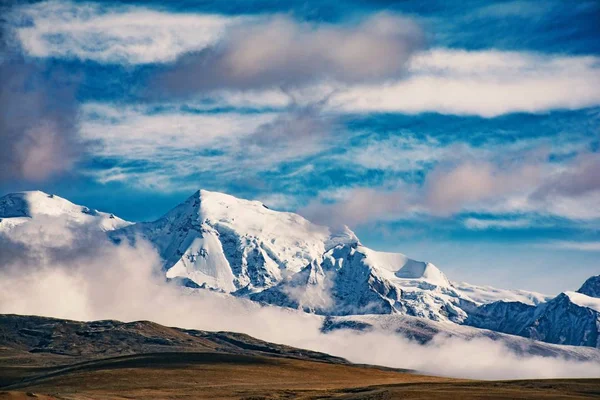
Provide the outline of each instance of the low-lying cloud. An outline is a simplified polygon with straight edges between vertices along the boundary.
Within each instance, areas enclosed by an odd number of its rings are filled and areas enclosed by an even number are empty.
[[[519,355],[500,341],[480,338],[468,340],[452,337],[438,336],[425,346],[390,332],[374,331],[363,333],[343,330],[326,333],[321,332],[322,318],[292,310],[263,306],[226,295],[204,291],[191,293],[167,283],[159,272],[162,263],[153,248],[139,239],[135,248],[126,243],[116,245],[91,226],[71,225],[58,219],[52,224],[36,219],[15,227],[0,237],[0,254],[6,255],[11,248],[10,257],[3,257],[0,278],[0,312],[43,315],[83,320],[116,319],[128,321],[146,319],[167,325],[209,330],[225,330],[243,332],[265,340],[326,352],[347,358],[352,361],[415,369],[432,374],[487,379],[514,378],[593,377],[600,375],[600,363],[592,361],[577,361],[554,357]],[[61,236],[63,241],[55,242],[52,238]]]

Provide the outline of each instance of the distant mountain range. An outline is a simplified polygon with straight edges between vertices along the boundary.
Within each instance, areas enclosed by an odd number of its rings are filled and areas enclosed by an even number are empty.
[[[37,191],[11,194],[0,198],[0,233],[10,237],[12,228],[34,219],[42,219],[48,216],[67,219],[75,224],[92,224],[104,232],[116,243],[126,240],[133,243],[141,237],[154,245],[162,259],[165,278],[193,290],[213,290],[263,303],[326,316],[324,329],[350,328],[360,329],[386,321],[396,331],[408,332],[406,322],[415,327],[422,318],[424,326],[436,326],[435,330],[453,331],[456,324],[525,337],[549,343],[600,348],[600,276],[590,277],[577,292],[564,292],[553,298],[534,292],[500,289],[453,282],[433,264],[410,259],[403,254],[378,252],[363,246],[357,236],[348,228],[337,230],[314,224],[296,214],[271,210],[261,202],[244,200],[225,194],[201,190],[154,222],[130,223],[112,215],[74,204],[62,198]]]

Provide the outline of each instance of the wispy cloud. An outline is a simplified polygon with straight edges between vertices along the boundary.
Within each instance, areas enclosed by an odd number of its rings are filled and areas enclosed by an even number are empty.
[[[172,111],[157,112],[150,106],[117,107],[96,103],[84,105],[82,113],[81,133],[84,138],[94,143],[92,150],[94,159],[111,160],[113,167],[97,170],[93,169],[85,171],[103,183],[119,181],[133,185],[158,190],[184,190],[188,184],[190,189],[198,186],[193,177],[205,173],[215,178],[229,175],[230,179],[239,175],[239,169],[246,155],[239,159],[242,150],[240,143],[260,127],[276,119],[278,115],[271,113],[249,114],[233,112],[216,114]]]
[[[293,106],[274,112],[248,113],[235,111],[225,112],[183,111],[178,108],[157,111],[153,106],[145,105],[119,107],[96,103],[88,103],[82,107],[81,136],[92,143],[90,158],[111,166],[99,169],[89,168],[83,172],[102,183],[122,182],[139,187],[162,191],[192,189],[199,185],[212,185],[219,180],[221,189],[242,179],[247,182],[259,179],[256,174],[270,170],[285,162],[289,162],[319,153],[332,146],[336,142],[329,139],[338,134],[339,126],[331,116],[322,112],[319,104]]]
[[[558,248],[562,249],[582,251],[596,252],[600,252],[600,242],[596,242],[582,241],[581,242],[575,241],[554,241],[544,246],[547,247]]]
[[[100,156],[112,156],[135,159],[152,158],[161,152],[166,157],[176,158],[177,151],[200,150],[226,144],[226,140],[252,134],[258,127],[272,121],[277,117],[275,113],[241,113],[237,112],[209,113],[182,112],[177,110],[155,111],[152,106],[128,106],[122,107],[97,103],[88,103],[82,107],[81,131],[85,138],[98,142],[99,146],[93,152]]]
[[[78,3],[55,1],[48,1],[30,5],[24,5],[13,10],[10,18],[17,37],[25,52],[30,56],[88,60],[107,63],[135,64],[172,62],[183,53],[204,48],[213,45],[219,40],[227,26],[236,22],[237,18],[206,14],[189,14],[162,12],[142,7],[101,5],[101,3]]]
[[[525,218],[509,219],[499,219],[479,218],[469,217],[462,222],[467,229],[476,230],[499,229],[514,229],[525,228],[529,227],[533,225],[533,221],[529,219]]]

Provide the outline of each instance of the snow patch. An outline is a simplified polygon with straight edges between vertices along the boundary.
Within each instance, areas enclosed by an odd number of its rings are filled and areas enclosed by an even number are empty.
[[[600,298],[591,297],[581,293],[570,291],[568,291],[563,293],[568,296],[571,302],[582,307],[589,308],[595,311],[600,313]]]

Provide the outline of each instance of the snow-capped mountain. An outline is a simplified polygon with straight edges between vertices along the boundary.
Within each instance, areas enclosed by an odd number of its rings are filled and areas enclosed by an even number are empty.
[[[250,296],[251,299],[273,304],[302,309],[306,311],[326,315],[385,314],[401,314],[421,317],[439,321],[446,320],[461,321],[467,316],[459,307],[461,301],[472,302],[454,289],[444,274],[432,264],[412,260],[401,254],[376,252],[358,244],[337,246],[293,276],[281,282],[276,286]]]
[[[372,265],[366,253],[367,248],[355,244],[351,245],[338,245],[313,261],[299,272],[281,282],[276,286],[250,296],[251,299],[277,305],[301,309],[305,311],[324,315],[381,314],[400,312],[401,291],[385,277],[383,271]]]
[[[536,306],[517,302],[500,301],[483,305],[469,311],[469,316],[465,323],[472,326],[526,337],[550,343],[595,347],[600,348],[600,299],[578,292],[567,291],[546,302],[541,303]]]
[[[96,224],[101,230],[108,231],[120,228],[132,224],[112,214],[102,212],[83,206],[76,205],[61,197],[39,191],[27,191],[9,194],[0,198],[0,232],[5,232],[20,224],[35,220],[58,218],[63,218],[66,222],[74,224]]]
[[[505,301],[518,302],[531,305],[536,305],[551,299],[552,297],[540,293],[522,290],[513,290],[501,289],[490,286],[480,286],[474,285],[464,282],[451,282],[454,288],[477,303],[484,304],[492,303],[498,301]]]
[[[274,286],[287,275],[297,272],[332,247],[345,243],[357,243],[358,239],[349,229],[339,232],[333,232],[328,228],[313,224],[297,214],[273,211],[258,201],[241,200],[225,194],[200,190],[161,218],[153,222],[136,224],[114,232],[113,238],[125,237],[134,240],[136,235],[140,235],[155,245],[164,261],[164,268],[168,278],[187,278],[199,285],[230,292],[252,292]]]
[[[153,244],[162,258],[164,278],[189,287],[212,289],[272,305],[291,308],[322,315],[343,326],[358,329],[364,326],[363,320],[394,321],[404,318],[416,317],[425,324],[451,322],[524,337],[559,344],[600,347],[600,276],[591,277],[577,292],[565,292],[554,298],[537,293],[452,282],[434,264],[412,260],[403,254],[378,252],[363,246],[353,232],[346,228],[338,231],[312,223],[297,214],[272,210],[260,202],[239,199],[225,194],[201,190],[154,222],[130,223],[113,215],[74,204],[62,198],[37,191],[12,194],[0,198],[0,234],[11,235],[13,228],[31,221],[41,224],[54,224],[57,218],[74,227],[82,225],[95,227],[105,232],[116,242],[124,240],[134,242],[141,237]]]

